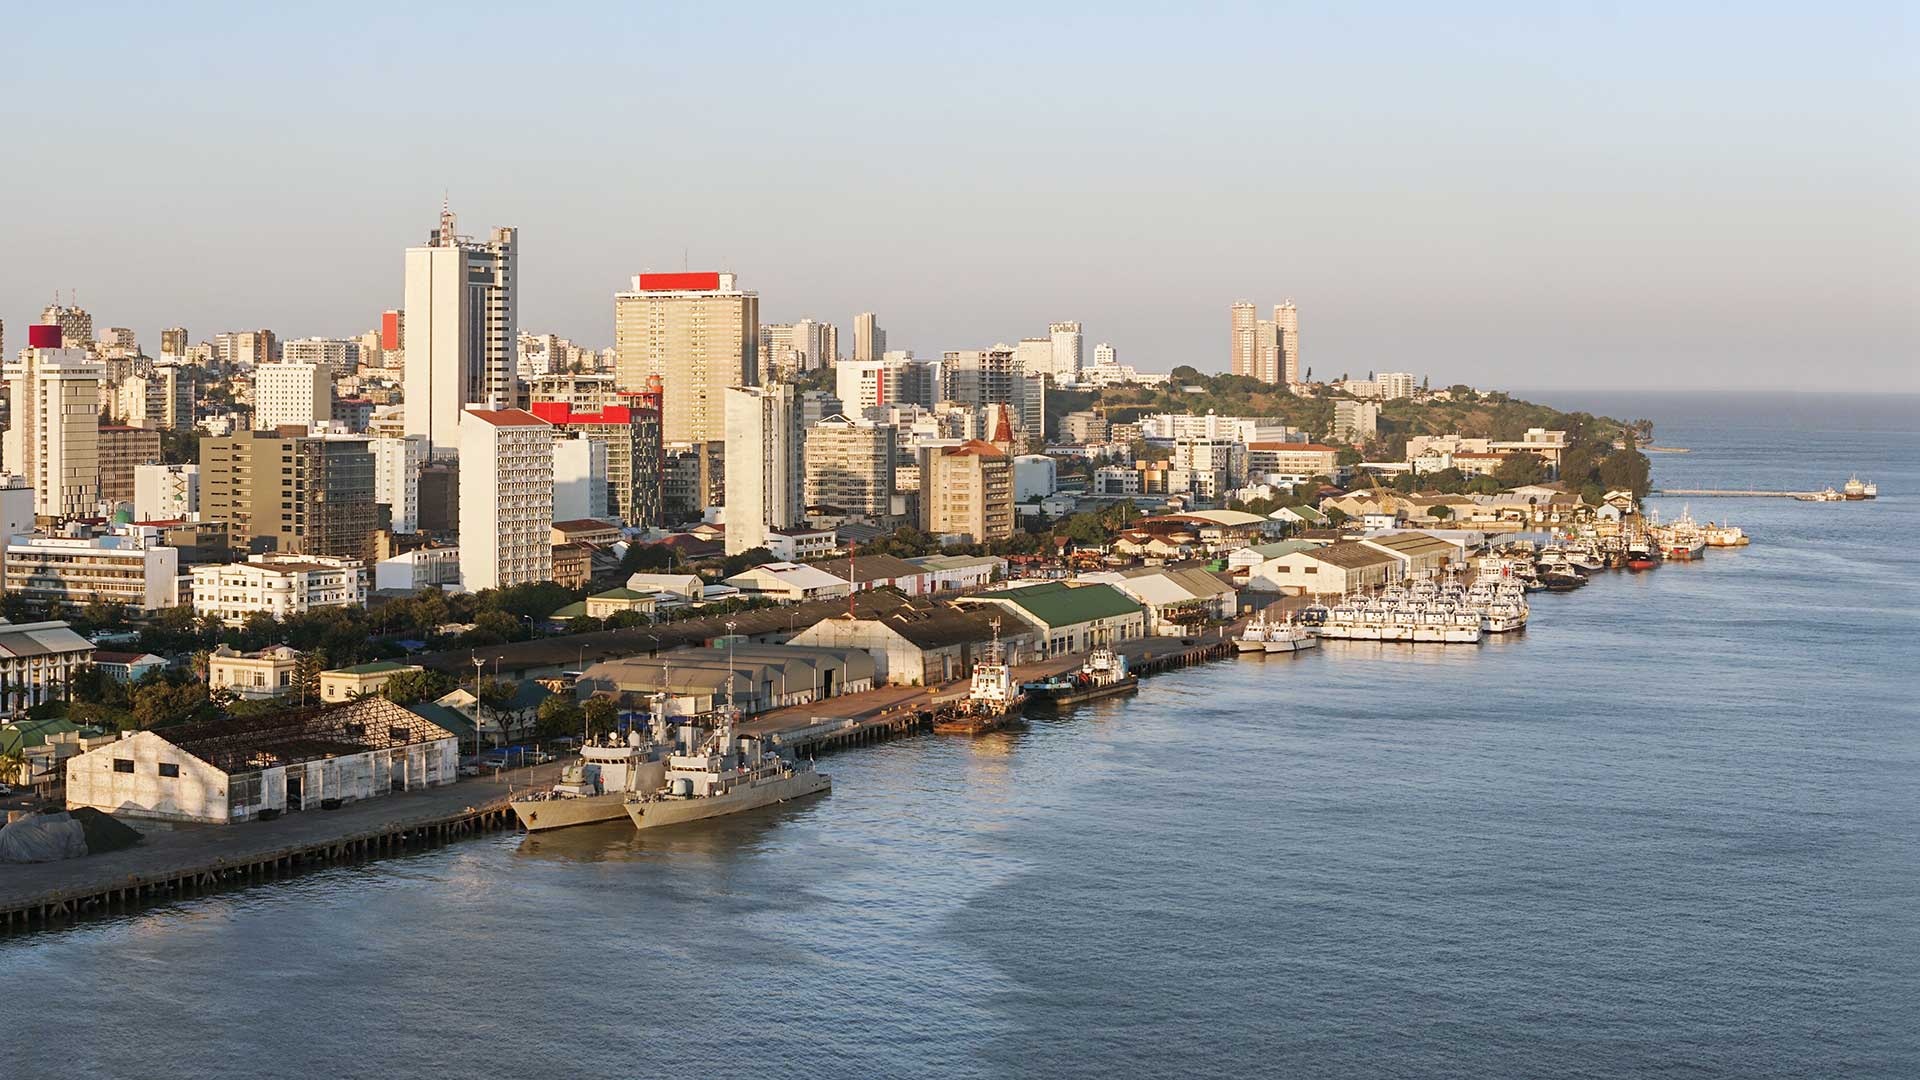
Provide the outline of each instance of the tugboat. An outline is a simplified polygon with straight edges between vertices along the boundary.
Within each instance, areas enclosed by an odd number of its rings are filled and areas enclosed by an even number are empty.
[[[1022,688],[1032,704],[1050,706],[1056,708],[1138,691],[1138,677],[1129,673],[1125,657],[1106,648],[1094,650],[1078,671],[1023,684]]]
[[[720,725],[703,740],[700,728],[690,724],[681,727],[682,749],[666,756],[663,783],[655,789],[627,795],[622,808],[637,829],[647,830],[730,814],[827,791],[832,784],[829,775],[817,772],[812,762],[788,759],[755,737],[734,734],[734,713],[731,706],[722,712]]]
[[[580,760],[563,768],[559,782],[547,790],[510,801],[511,807],[525,829],[530,832],[617,820],[625,815],[625,800],[631,793],[655,789],[664,783],[666,765],[659,752],[669,739],[660,701],[655,699],[650,736],[636,725],[624,738],[616,734],[589,740],[582,746]]]
[[[998,619],[993,621],[993,638],[985,658],[975,665],[968,697],[935,715],[933,726],[934,732],[973,735],[980,735],[1000,729],[1013,717],[1018,715],[1027,697],[1016,688],[998,642]]]
[[[1653,569],[1659,565],[1656,553],[1651,543],[1644,533],[1637,533],[1627,540],[1625,547],[1627,569],[1635,571],[1641,571]]]

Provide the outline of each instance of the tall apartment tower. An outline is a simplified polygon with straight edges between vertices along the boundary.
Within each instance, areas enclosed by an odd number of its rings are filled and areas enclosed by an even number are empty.
[[[105,367],[84,349],[65,347],[63,330],[56,323],[29,326],[28,348],[3,367],[9,396],[10,425],[0,446],[5,468],[23,476],[34,491],[34,514],[51,517],[85,516],[94,513],[99,496],[99,430],[100,386]]]
[[[1026,372],[1014,350],[1003,345],[989,349],[975,350],[951,350],[944,353],[939,372],[941,400],[977,407],[1009,405],[1028,440],[1037,443],[1044,437],[1045,385],[1044,372]]]
[[[854,337],[853,360],[858,361],[874,361],[882,359],[886,352],[886,333],[878,323],[876,313],[864,312],[856,316],[854,326]]]
[[[1071,384],[1076,382],[1083,367],[1083,339],[1081,323],[1075,322],[1057,322],[1050,325],[1050,333],[1052,358],[1051,372],[1056,383]]]
[[[665,443],[711,442],[725,438],[728,387],[757,385],[761,380],[758,362],[759,310],[757,293],[739,290],[732,272],[636,274],[632,291],[615,295],[616,388],[623,393],[645,392],[650,375],[658,375],[664,384],[662,423]]]
[[[420,530],[420,476],[428,461],[428,447],[423,437],[406,436],[399,438],[375,438],[369,442],[375,461],[374,501],[389,508],[390,530],[396,534],[411,534]]]
[[[739,386],[727,388],[725,438],[726,484],[726,552],[731,555],[766,545],[768,533],[795,525],[804,518],[803,482],[805,471],[798,396],[793,385],[779,384],[762,387]]]
[[[517,229],[496,227],[484,243],[457,234],[455,215],[443,204],[439,225],[424,246],[405,249],[404,417],[406,434],[425,436],[435,457],[449,457],[458,451],[462,410],[472,403],[506,409],[518,400],[520,388],[517,366]]]
[[[43,309],[40,325],[57,325],[62,333],[63,347],[91,351],[95,343],[93,319],[90,313],[74,305],[63,305],[57,302]]]
[[[463,586],[470,592],[550,581],[553,576],[551,529],[554,519],[553,431],[550,425],[527,411],[468,409],[459,416],[459,560]]]
[[[895,490],[894,480],[897,452],[897,430],[893,425],[851,420],[843,416],[833,416],[806,430],[805,453],[804,501],[807,506],[831,506],[844,513],[877,523],[890,518]]]
[[[163,358],[180,358],[185,356],[189,342],[188,331],[182,327],[170,327],[162,330],[160,337],[160,351]]]
[[[1015,526],[1011,459],[998,447],[980,440],[970,440],[959,445],[925,446],[919,449],[921,488],[921,528],[934,535],[959,534],[978,544],[1011,537]]]
[[[1237,301],[1231,307],[1231,375],[1251,377],[1256,377],[1258,320],[1256,307],[1251,301]]]
[[[327,364],[282,362],[261,365],[254,371],[254,410],[252,427],[256,430],[273,430],[283,426],[299,426],[314,431],[332,418],[332,369]]]
[[[1275,307],[1273,323],[1278,336],[1279,362],[1276,380],[1290,386],[1300,384],[1301,377],[1298,312],[1293,300],[1289,298]]]
[[[1256,325],[1254,350],[1255,358],[1251,376],[1267,383],[1279,382],[1280,362],[1280,340],[1277,324],[1270,320],[1257,320]]]

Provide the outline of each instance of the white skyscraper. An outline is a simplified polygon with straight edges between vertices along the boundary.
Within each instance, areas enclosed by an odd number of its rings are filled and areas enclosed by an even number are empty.
[[[284,425],[302,426],[316,432],[319,425],[330,421],[332,414],[332,372],[328,365],[316,363],[268,363],[254,369],[254,403],[253,428],[257,430],[271,430]]]
[[[1051,372],[1057,384],[1071,384],[1076,383],[1083,366],[1083,340],[1081,323],[1076,322],[1057,322],[1050,325],[1052,356]],[[1029,373],[1035,369],[1028,368]]]
[[[797,393],[792,385],[781,384],[764,387],[732,387],[727,390],[725,423],[726,501],[726,552],[733,555],[767,544],[767,532],[793,526],[804,518],[803,485],[804,476],[803,439]]]
[[[105,368],[84,349],[63,347],[63,332],[57,324],[29,326],[28,347],[4,367],[9,396],[10,423],[0,447],[6,468],[25,477],[35,492],[34,513],[46,516],[81,516],[94,514],[99,495],[99,387]]]
[[[429,459],[427,440],[420,436],[408,436],[400,438],[376,438],[369,441],[375,459],[374,502],[389,507],[392,532],[396,534],[414,533],[419,530],[420,476]]]
[[[460,442],[461,410],[470,403],[505,409],[514,405],[520,392],[517,365],[517,229],[495,228],[485,243],[457,236],[453,212],[443,206],[439,226],[426,245],[405,250],[405,349],[404,400],[406,433],[426,437],[435,457],[450,457]]]
[[[460,571],[463,586],[470,591],[544,582],[553,578],[551,531],[554,502],[552,426],[532,414],[519,409],[495,410],[471,409],[460,413],[458,430]]]

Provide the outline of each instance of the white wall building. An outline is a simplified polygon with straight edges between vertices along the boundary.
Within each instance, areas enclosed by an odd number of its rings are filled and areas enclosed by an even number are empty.
[[[604,441],[578,436],[553,440],[554,521],[607,518],[609,512],[608,469],[608,444]]]
[[[4,564],[5,594],[40,605],[56,601],[72,608],[98,599],[147,612],[175,605],[178,597],[179,550],[131,535],[111,535],[87,538],[16,536],[7,542]]]
[[[198,464],[144,464],[134,466],[134,519],[139,522],[183,520],[199,514],[199,468]]]
[[[461,440],[462,410],[472,403],[506,408],[517,401],[519,382],[517,362],[517,229],[495,228],[485,243],[457,236],[454,214],[443,206],[440,223],[427,245],[405,250],[405,413],[407,434],[425,436],[435,457],[452,457]]]
[[[1046,455],[1035,454],[1018,456],[1013,459],[1014,502],[1023,503],[1035,497],[1044,498],[1057,492],[1057,466],[1054,460]]]
[[[460,464],[459,487],[460,562],[463,586],[471,591],[550,581],[553,576],[551,529],[554,520],[553,427],[525,410],[469,410],[461,413],[458,444]]]
[[[251,556],[243,563],[201,565],[191,568],[194,610],[201,616],[218,618],[229,626],[241,626],[250,614],[265,613],[280,619],[320,608],[364,605],[367,593],[367,570],[360,560],[315,556],[270,553]]]
[[[1050,325],[1051,355],[1050,369],[1056,383],[1072,384],[1077,382],[1083,366],[1083,339],[1081,323],[1076,322],[1057,322]]]
[[[726,399],[726,553],[735,554],[766,545],[768,533],[787,529],[804,518],[803,482],[805,473],[797,394],[791,384],[762,387],[730,387]]]
[[[374,502],[389,507],[392,533],[400,534],[418,532],[420,502],[419,493],[420,475],[428,460],[430,448],[424,436],[406,436],[399,438],[375,438],[369,441],[375,461]]]
[[[287,425],[300,426],[317,432],[319,425],[332,421],[332,373],[329,367],[321,364],[280,362],[261,365],[254,370],[254,411],[252,427],[256,430],[270,430]]]
[[[0,715],[12,715],[47,701],[63,697],[74,671],[91,663],[96,647],[62,621],[10,623],[0,619]]]
[[[310,337],[282,342],[281,357],[283,362],[316,364],[325,368],[334,376],[352,375],[360,365],[361,347],[357,340]]]
[[[384,698],[369,697],[286,717],[259,717],[244,734],[226,720],[126,733],[121,739],[70,758],[66,764],[68,808],[88,807],[120,815],[216,825],[258,818],[261,812],[317,808],[330,799],[348,802],[455,782],[459,749],[455,734]]]

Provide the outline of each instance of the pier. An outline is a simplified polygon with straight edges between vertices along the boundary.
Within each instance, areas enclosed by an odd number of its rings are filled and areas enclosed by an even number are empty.
[[[426,851],[460,840],[519,827],[508,802],[516,793],[553,784],[562,766],[554,763],[356,802],[334,810],[302,810],[272,820],[223,825],[120,819],[142,831],[143,842],[125,849],[54,862],[0,866],[0,934],[48,928],[99,915],[135,911],[152,905],[283,878],[316,869]],[[741,724],[740,732],[770,738],[783,749],[813,754],[850,748],[931,731],[931,706],[966,696],[966,681],[934,686],[894,686],[766,712]],[[1155,637],[1116,644],[1134,673],[1145,676],[1233,656],[1232,640],[1217,630],[1188,638]],[[1072,654],[1015,666],[1015,679],[1029,681],[1076,669],[1086,654]]]
[[[1752,497],[1809,499],[1820,493],[1809,491],[1792,491],[1729,489],[1653,489],[1648,494],[1658,496],[1683,497]]]

